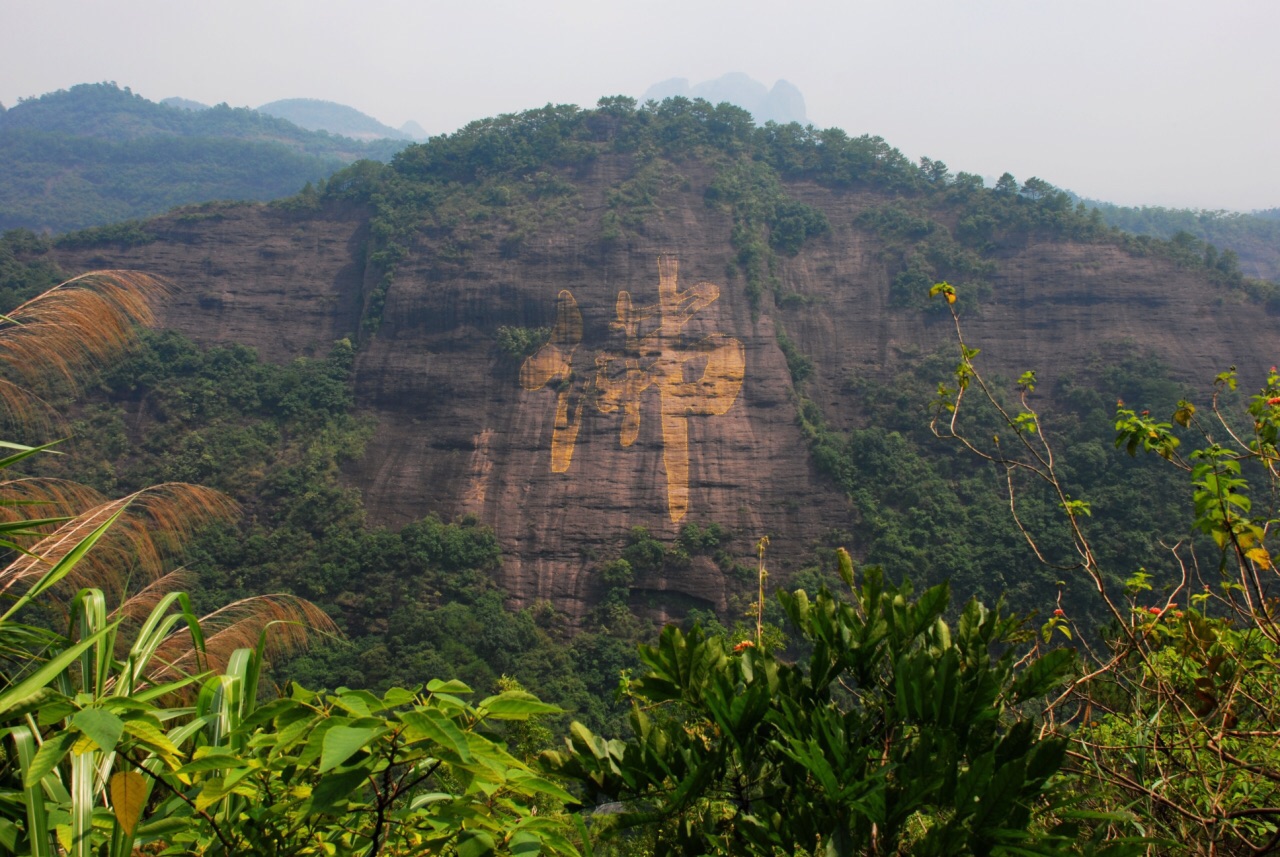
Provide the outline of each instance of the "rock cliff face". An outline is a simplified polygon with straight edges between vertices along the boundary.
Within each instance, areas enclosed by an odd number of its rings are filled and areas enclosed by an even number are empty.
[[[857,214],[884,201],[871,192],[788,184],[787,194],[825,213],[831,231],[774,260],[787,308],[776,308],[769,297],[753,312],[733,263],[732,215],[704,201],[711,171],[691,164],[662,190],[642,222],[609,235],[610,192],[631,172],[624,156],[610,156],[565,176],[575,191],[519,229],[489,222],[463,222],[446,239],[422,233],[394,275],[377,332],[360,349],[355,382],[359,405],[377,418],[377,434],[347,476],[364,494],[371,518],[394,526],[430,512],[475,516],[495,529],[506,557],[501,581],[522,604],[544,599],[578,614],[603,591],[594,572],[630,527],[639,525],[668,540],[687,522],[717,523],[737,533],[736,552],[749,556],[754,538],[769,534],[775,558],[798,558],[830,531],[850,528],[847,500],[814,466],[797,423],[793,383],[778,338],[780,328],[816,366],[805,390],[838,428],[857,424],[860,405],[844,392],[850,375],[889,376],[905,363],[951,342],[950,319],[892,306],[882,241],[857,225]],[[1043,378],[1062,368],[1137,342],[1197,383],[1235,363],[1246,378],[1276,361],[1280,330],[1258,306],[1162,259],[1132,257],[1116,247],[1028,238],[997,250],[991,295],[967,323],[966,334],[995,369],[1011,373],[1035,367]],[[164,310],[163,322],[204,343],[232,340],[252,345],[273,361],[324,351],[335,338],[357,334],[375,275],[366,269],[369,230],[366,210],[338,203],[304,215],[254,205],[223,208],[204,220],[165,218],[154,224],[160,240],[140,247],[58,251],[64,268],[137,267],[172,279],[184,289]],[[655,598],[723,608],[729,582],[705,560],[671,576],[636,581]],[[552,329],[548,344],[534,354],[510,356],[496,345],[502,326]]]

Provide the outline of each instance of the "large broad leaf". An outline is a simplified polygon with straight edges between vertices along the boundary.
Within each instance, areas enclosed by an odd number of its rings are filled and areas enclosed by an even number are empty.
[[[517,857],[533,857],[542,853],[542,840],[534,833],[523,831],[512,836],[508,846],[510,852]]]
[[[128,734],[161,753],[173,756],[178,754],[178,748],[173,742],[155,723],[143,716],[132,716],[124,720],[124,731]]]
[[[317,814],[325,814],[337,811],[345,811],[347,801],[363,784],[369,772],[361,768],[335,773],[321,779],[312,792],[310,812]]]
[[[468,694],[473,692],[471,688],[463,682],[459,680],[450,680],[446,681],[438,679],[432,679],[427,685],[428,692],[434,694],[454,694],[463,693]]]
[[[397,708],[412,703],[416,698],[417,694],[403,688],[394,687],[387,690],[381,702],[381,708],[386,709]]]
[[[386,728],[378,727],[337,726],[328,730],[324,735],[320,760],[319,772],[324,773],[344,763],[356,753],[370,744],[373,740],[386,732]]]
[[[147,797],[147,780],[139,771],[119,771],[110,778],[109,789],[116,819],[126,834],[132,834],[141,816]]]
[[[517,770],[509,771],[509,783],[526,794],[539,793],[545,794],[567,803],[571,803],[578,799],[558,785],[544,778]]]
[[[14,699],[4,715],[4,719],[11,720],[24,717],[28,714],[38,711],[42,711],[51,705],[66,703],[68,697],[47,686],[36,689],[34,693],[24,699]]]
[[[72,716],[71,721],[104,752],[109,753],[115,750],[124,730],[124,721],[111,712],[100,709],[91,708],[81,710]]]
[[[531,716],[547,714],[562,714],[564,709],[540,701],[534,695],[524,691],[511,690],[486,699],[477,706],[486,711],[491,719],[524,720]]]
[[[39,783],[65,756],[77,739],[77,734],[70,731],[58,733],[44,741],[35,754],[24,775],[24,787],[29,788],[37,787]]]
[[[485,857],[495,853],[495,841],[489,833],[482,831],[466,831],[459,835],[457,846],[458,857]]]
[[[470,751],[465,735],[451,719],[435,709],[420,709],[403,713],[399,716],[408,728],[407,736],[412,742],[424,738],[431,740],[445,752],[452,751],[451,755],[460,762],[467,763],[471,761]]]
[[[382,701],[372,693],[362,690],[346,690],[339,693],[333,701],[339,707],[356,717],[368,717],[375,712],[382,710]]]

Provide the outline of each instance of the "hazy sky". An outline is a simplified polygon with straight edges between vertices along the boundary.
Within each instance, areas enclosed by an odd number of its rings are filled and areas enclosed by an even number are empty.
[[[1280,3],[1270,0],[1132,2],[1128,0],[978,0],[781,2],[703,0],[502,2],[407,0],[110,0],[0,0],[0,101],[5,104],[82,82],[115,81],[154,101],[170,96],[249,107],[292,96],[347,103],[393,127],[413,118],[432,134],[454,130],[472,119],[560,102],[591,106],[604,94],[640,95],[654,82],[677,76],[697,82],[740,70],[768,85],[785,78],[803,91],[812,123],[881,136],[913,159],[926,154],[960,170],[994,177],[1007,170],[1021,180],[1034,175],[1083,195],[1122,203],[1248,210],[1280,205],[1280,49]]]

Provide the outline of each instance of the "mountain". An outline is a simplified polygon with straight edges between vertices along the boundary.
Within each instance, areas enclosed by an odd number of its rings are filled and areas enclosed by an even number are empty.
[[[653,85],[643,94],[642,101],[655,100],[660,101],[671,97],[700,98],[714,104],[726,102],[747,110],[760,125],[770,121],[782,124],[796,122],[802,125],[808,124],[804,98],[798,88],[784,80],[778,80],[771,89],[743,73],[733,72],[709,81],[691,85],[687,78],[673,78]]]
[[[399,141],[364,142],[306,130],[284,120],[251,110],[220,105],[200,110],[154,103],[115,84],[84,84],[22,102],[0,114],[0,230],[19,228],[56,232],[157,214],[179,205],[225,199],[266,200],[294,194],[307,183],[322,181],[340,167],[359,159],[387,160],[404,145]]]
[[[932,436],[929,405],[939,382],[954,384],[957,347],[946,303],[928,298],[931,283],[954,283],[968,345],[979,349],[988,378],[1040,371],[1034,398],[1072,463],[1071,485],[1095,503],[1090,525],[1108,566],[1126,575],[1140,564],[1159,574],[1160,539],[1177,540],[1181,511],[1161,498],[1184,495],[1161,469],[1113,451],[1114,401],[1162,413],[1231,364],[1250,389],[1280,352],[1280,290],[1207,259],[1202,247],[1123,234],[1040,179],[1003,177],[995,187],[933,161],[916,166],[880,138],[789,125],[758,128],[744,109],[683,98],[645,106],[617,96],[588,111],[563,105],[485,120],[404,150],[391,164],[357,163],[306,194],[275,203],[226,205],[158,217],[128,233],[90,232],[20,253],[71,272],[103,267],[140,268],[182,284],[162,322],[202,344],[241,342],[282,365],[348,337],[357,344],[352,384],[360,412],[376,425],[364,455],[344,466],[343,479],[362,494],[369,521],[394,528],[427,515],[492,527],[504,558],[494,577],[519,605],[547,604],[579,619],[617,592],[614,559],[628,557],[627,606],[661,620],[699,609],[726,612],[755,586],[755,540],[768,534],[771,586],[828,562],[833,545],[923,582],[950,577],[959,593],[1008,594],[1021,610],[1055,603],[1059,573],[1038,564],[1009,518],[1002,475]],[[1059,501],[1027,485],[1024,500],[1029,522],[1053,520]],[[710,553],[691,549],[712,524],[726,535]],[[1069,541],[1049,537],[1045,550],[1069,564]],[[148,437],[140,400],[124,428]]]
[[[405,140],[415,139],[413,135],[390,127],[351,107],[318,99],[297,98],[274,101],[257,108],[259,112],[287,120],[300,127],[313,131],[323,131],[357,140],[371,141],[384,139]]]
[[[193,111],[199,111],[208,109],[209,105],[190,99],[179,97],[170,97],[162,99],[159,103],[166,106]]]
[[[1242,271],[1249,276],[1280,283],[1280,208],[1248,214],[1232,212],[1177,209],[1158,207],[1125,207],[1086,199],[1086,205],[1097,208],[1108,224],[1135,234],[1151,235],[1163,239],[1173,239],[1181,233],[1185,242],[1187,236],[1215,246],[1214,253],[1228,251],[1235,256]]]
[[[401,126],[400,130],[403,134],[416,141],[425,141],[429,136],[426,130],[416,121],[410,120],[405,123]]]

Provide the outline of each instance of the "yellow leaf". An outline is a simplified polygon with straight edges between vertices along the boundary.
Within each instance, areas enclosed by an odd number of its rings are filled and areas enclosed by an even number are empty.
[[[949,304],[954,304],[957,298],[955,294],[952,290],[951,292],[946,292],[945,295],[946,299]]]
[[[120,826],[126,834],[131,834],[140,818],[146,801],[146,781],[143,775],[136,771],[122,771],[114,774],[109,781],[110,792],[116,818]]]
[[[1270,569],[1272,566],[1271,558],[1267,550],[1263,547],[1259,546],[1251,549],[1246,552],[1246,557],[1258,565],[1265,569]]]

